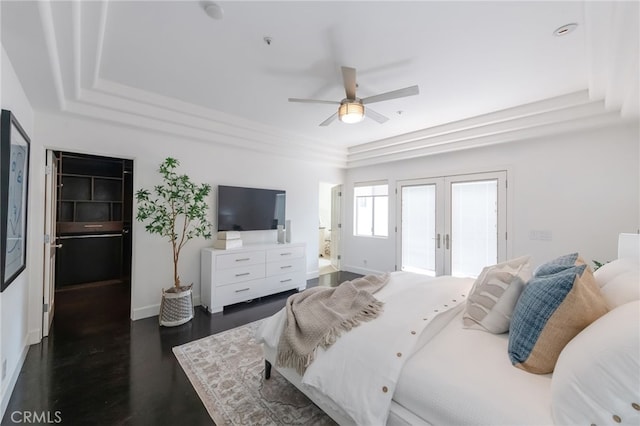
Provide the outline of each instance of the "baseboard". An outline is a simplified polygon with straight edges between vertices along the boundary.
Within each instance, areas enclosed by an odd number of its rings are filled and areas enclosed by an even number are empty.
[[[0,404],[0,419],[3,418],[7,407],[21,370],[27,355],[30,346],[26,341],[25,344],[20,355],[18,363],[15,366],[13,370],[10,378],[7,385],[3,391],[1,400]]]
[[[132,309],[131,315],[131,319],[134,321],[154,316],[158,316],[160,307],[159,302],[158,304],[150,305],[138,308]]]
[[[28,345],[32,345],[40,343],[42,340],[42,330],[38,328],[30,331],[27,337],[27,343]]]
[[[131,319],[134,321],[142,319],[159,315],[160,308],[160,304],[149,305],[144,307],[136,308],[132,309]],[[194,306],[199,306],[201,303],[201,299],[200,295],[194,295],[193,298]]]
[[[346,265],[342,267],[343,272],[344,271],[364,275],[379,275],[385,272],[371,269],[352,266]]]

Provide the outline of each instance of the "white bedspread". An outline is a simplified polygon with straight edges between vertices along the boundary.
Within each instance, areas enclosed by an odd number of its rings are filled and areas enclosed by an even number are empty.
[[[507,353],[508,334],[495,335],[481,330],[463,329],[461,311],[446,326],[405,364],[394,395],[394,401],[433,425],[533,425],[540,426],[553,424],[551,413],[551,375],[538,375],[529,373],[512,366]]]
[[[353,419],[357,425],[385,425],[394,392],[404,363],[459,312],[469,290],[473,283],[473,279],[446,277],[433,278],[401,272],[392,273],[389,284],[376,294],[376,298],[385,302],[384,313],[376,320],[363,324],[342,336],[336,343],[326,350],[319,350],[314,361],[303,376],[302,383],[323,394]],[[280,312],[258,329],[257,339],[276,348],[285,315]]]

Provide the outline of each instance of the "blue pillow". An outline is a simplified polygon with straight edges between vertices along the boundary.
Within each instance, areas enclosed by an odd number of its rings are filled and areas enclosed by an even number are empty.
[[[518,300],[510,323],[508,353],[513,365],[526,371],[538,374],[544,374],[552,372],[562,349],[571,339],[592,322],[607,312],[607,307],[604,299],[588,265],[566,266],[569,261],[577,262],[579,255],[567,257],[563,256],[560,262],[542,266],[544,275],[539,272],[529,281]],[[549,273],[561,267],[565,268],[555,273]]]
[[[578,263],[579,255],[577,252],[558,257],[538,267],[534,273],[534,276],[541,276],[553,274],[574,266],[581,263],[579,261]]]

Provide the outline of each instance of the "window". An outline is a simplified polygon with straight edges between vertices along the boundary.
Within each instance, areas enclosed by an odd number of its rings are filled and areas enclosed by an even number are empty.
[[[354,235],[359,236],[388,237],[388,184],[379,182],[370,183],[356,184],[354,190]]]

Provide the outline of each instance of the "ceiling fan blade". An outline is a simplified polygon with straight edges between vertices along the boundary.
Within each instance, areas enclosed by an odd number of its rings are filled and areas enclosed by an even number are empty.
[[[319,126],[327,126],[337,119],[338,115],[338,113],[336,112],[320,124]]]
[[[376,95],[361,99],[363,104],[368,104],[376,102],[384,101],[398,98],[410,96],[419,94],[419,87],[416,85]]]
[[[341,103],[338,101],[319,100],[311,99],[289,98],[288,99],[289,103],[290,102],[309,103],[331,104],[338,105]]]
[[[372,119],[380,124],[382,124],[389,120],[389,118],[369,108],[365,108],[365,117],[368,117]]]
[[[353,68],[343,66],[342,68],[343,80],[347,99],[356,100],[356,70]]]

